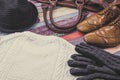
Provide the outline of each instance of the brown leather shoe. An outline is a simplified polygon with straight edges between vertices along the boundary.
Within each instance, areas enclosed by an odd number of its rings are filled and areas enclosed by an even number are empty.
[[[119,43],[120,45],[120,14],[119,17],[111,23],[110,24],[95,31],[87,34],[84,36],[84,39],[87,43],[95,45],[101,47],[113,47],[118,45]]]
[[[87,33],[95,30],[108,24],[112,21],[117,18],[120,13],[120,7],[116,5],[113,3],[111,4],[106,8],[100,12],[93,15],[89,17],[82,22],[77,25],[78,32],[79,31],[85,33]]]

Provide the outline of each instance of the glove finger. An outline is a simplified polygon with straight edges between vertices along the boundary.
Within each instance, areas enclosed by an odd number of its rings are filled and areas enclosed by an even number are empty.
[[[74,58],[79,56],[80,57],[85,57],[89,59],[90,59],[90,58],[81,54],[74,54],[70,56],[72,57],[70,58]],[[92,59],[91,58],[91,60],[92,60]]]
[[[96,62],[88,58],[81,56],[83,55],[75,54],[74,54],[70,57],[73,59],[77,61],[81,61],[88,62],[92,64],[96,64],[94,63]]]
[[[113,61],[106,57],[107,56],[101,55],[103,54],[99,51],[92,51],[94,52],[87,50],[89,49],[78,47],[75,48],[77,52],[81,52],[82,55],[87,56],[92,59],[96,61],[96,63],[98,63],[100,65],[105,65],[110,68],[114,70],[119,73],[120,73],[120,64],[115,64],[117,63]]]
[[[112,80],[120,80],[120,77],[116,75],[112,75],[101,73],[93,73],[95,74],[91,74],[84,77],[79,78],[76,80],[90,80],[99,79]]]
[[[96,51],[97,50],[96,46],[95,48],[92,46],[85,43],[81,43],[81,44],[75,46],[78,47],[83,48],[88,50],[91,51]]]
[[[103,55],[116,62],[120,64],[120,56],[118,56],[111,54],[110,53],[103,50],[99,48],[88,44],[82,43],[79,45],[77,45],[78,47],[85,48],[89,50],[97,51],[93,53],[99,54],[99,53]]]
[[[99,64],[102,64],[102,62],[99,58],[99,56],[98,56],[87,49],[84,49],[76,46],[75,49],[77,52],[82,54],[83,56],[88,57],[94,61]]]
[[[78,61],[73,60],[69,60],[68,63],[69,66],[72,67],[81,67],[85,68],[86,66],[91,64],[92,63]]]
[[[89,70],[96,73],[106,73],[107,74],[116,75],[117,73],[111,69],[105,66],[100,67],[92,65],[88,65],[87,68]]]
[[[70,73],[75,76],[83,76],[93,73],[84,68],[72,68],[71,70],[70,68]]]
[[[98,61],[97,60],[99,59],[100,62],[98,62],[104,64],[110,68],[114,69],[115,71],[120,71],[120,64],[119,64],[114,61],[108,56],[106,56],[109,55],[111,53],[108,54],[104,51],[102,50],[99,51],[97,50],[93,52],[90,51],[88,52],[85,48],[85,50],[84,51],[84,48],[83,51],[87,52],[86,51],[89,53],[86,54],[89,54],[89,57],[91,54],[93,58],[94,55],[94,58],[98,58],[94,60]],[[102,54],[105,53],[107,54],[105,57],[105,55]],[[82,50],[81,48],[78,49],[81,49]],[[119,72],[119,73],[120,73],[120,72]]]
[[[94,60],[98,63],[109,65],[112,65],[119,66],[119,64],[113,63],[114,62],[106,57],[107,56],[101,55],[103,54],[99,52],[101,51],[95,51],[97,52],[93,51],[95,52],[90,51],[87,49],[82,48],[78,47],[75,48],[77,52],[81,52],[81,54],[90,58]]]
[[[87,56],[93,60],[95,60],[97,64],[103,66],[101,65],[105,65],[110,68],[114,70],[115,70],[115,71],[120,73],[120,64],[113,63],[115,62],[113,61],[108,59],[104,56],[103,56],[101,52],[101,54],[97,54],[89,51],[85,49],[82,49],[78,47],[76,47],[76,50],[80,52],[83,52],[81,53],[85,56]]]
[[[82,46],[87,47],[90,49],[95,50],[99,50],[99,52],[100,52],[106,56],[107,56],[111,59],[116,61],[116,62],[120,63],[120,56],[114,55],[115,54],[110,54],[110,53],[105,51],[102,49],[88,44],[82,43],[78,46]]]
[[[71,58],[73,58],[79,56],[80,57],[84,55],[77,54],[73,54],[72,56],[71,54]]]
[[[85,43],[81,43],[78,45],[75,46],[79,46],[77,47],[83,46],[87,48],[88,46],[88,48],[94,50],[92,49],[96,49],[96,47],[90,45]]]

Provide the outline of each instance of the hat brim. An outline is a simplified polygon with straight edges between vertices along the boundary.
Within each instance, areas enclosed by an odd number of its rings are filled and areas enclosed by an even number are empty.
[[[36,6],[31,3],[31,2],[28,2],[28,4],[31,10],[31,13],[30,13],[30,18],[26,20],[28,20],[30,21],[30,24],[22,27],[22,28],[19,28],[19,29],[6,29],[6,28],[4,28],[4,26],[3,27],[0,27],[0,30],[1,32],[5,32],[5,33],[21,32],[30,28],[30,27],[32,27],[33,24],[35,24],[37,22],[38,19],[38,12]],[[33,19],[31,20],[31,19]],[[6,25],[5,26],[6,26]],[[17,27],[17,26],[16,27]]]

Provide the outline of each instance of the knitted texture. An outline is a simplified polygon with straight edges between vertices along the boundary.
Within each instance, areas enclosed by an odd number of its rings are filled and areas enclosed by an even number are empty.
[[[77,79],[78,80],[92,80],[97,79],[112,80],[120,80],[120,56],[115,55],[111,54],[110,53],[103,50],[99,48],[85,43],[81,43],[80,45],[76,45],[76,49],[75,47],[76,52],[80,53],[78,54],[73,54],[71,57],[72,59],[68,61],[68,65],[73,68],[70,69],[70,73],[73,75],[78,76],[84,76]]]
[[[1,36],[0,39],[0,80],[74,80],[77,78],[70,75],[69,70],[70,69],[67,65],[67,61],[74,52],[75,54],[74,47],[74,46],[70,44],[66,41],[60,38],[53,36],[45,36],[39,35],[29,32],[25,32],[21,33],[16,33],[5,36]]]

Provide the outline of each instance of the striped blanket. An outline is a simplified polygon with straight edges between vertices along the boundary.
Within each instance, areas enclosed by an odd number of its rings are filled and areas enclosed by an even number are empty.
[[[39,3],[38,3],[31,1],[34,5],[36,5],[37,8],[39,13],[39,17],[40,21],[34,25],[33,26],[30,30],[29,28],[29,31],[42,35],[51,35],[58,36],[62,38],[63,38],[68,41],[72,44],[74,45],[79,44],[79,43],[84,41],[82,38],[84,34],[81,33],[76,30],[77,31],[67,34],[59,34],[52,31],[47,28],[44,22],[43,17],[43,13],[41,8],[41,4]],[[66,25],[70,25],[70,23],[74,23],[74,21],[75,21],[78,14],[78,11],[75,9],[68,8],[64,7],[59,7],[61,8],[56,8],[54,11],[54,19],[56,23],[60,25],[60,24],[64,25],[62,24]],[[115,53],[116,52],[120,54],[120,45],[118,46],[113,48],[105,49],[108,51],[112,53]],[[93,14],[94,13],[89,13],[88,17],[89,16]],[[117,0],[117,3],[120,3],[120,0]],[[5,35],[2,33],[0,33],[1,35]],[[94,0],[97,1],[99,0]]]
[[[84,41],[82,38],[84,34],[81,33],[76,30],[77,31],[67,34],[59,34],[52,31],[47,28],[45,24],[43,19],[43,15],[41,7],[41,4],[39,3],[32,2],[37,6],[39,12],[39,16],[40,22],[39,22],[36,24],[34,26],[30,31],[31,31],[38,34],[45,35],[52,35],[61,37],[68,41],[74,45],[79,44],[79,43]],[[77,13],[78,11],[77,10],[64,7],[60,8],[58,8],[54,10],[54,19],[56,23],[60,25],[60,24],[69,25],[70,23],[74,23],[74,22],[76,19],[78,13]],[[120,45],[119,46],[112,48],[110,48],[104,49],[109,52],[114,53],[120,54]],[[116,2],[117,4],[120,3],[120,0],[117,0]],[[89,13],[88,17],[89,16],[93,14],[94,13]]]

